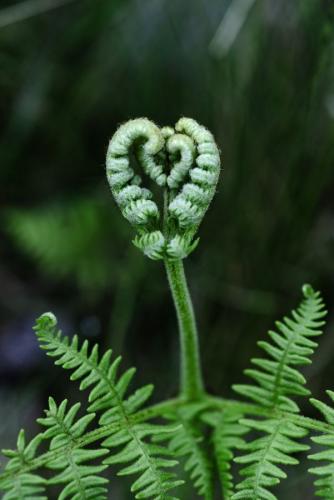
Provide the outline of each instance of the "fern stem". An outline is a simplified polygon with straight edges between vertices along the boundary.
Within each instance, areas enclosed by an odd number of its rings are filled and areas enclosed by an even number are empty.
[[[172,261],[165,259],[165,265],[178,320],[181,350],[180,369],[181,382],[180,387],[181,397],[187,400],[196,400],[201,398],[204,393],[204,388],[201,368],[197,328],[193,306],[188,288],[182,260]]]

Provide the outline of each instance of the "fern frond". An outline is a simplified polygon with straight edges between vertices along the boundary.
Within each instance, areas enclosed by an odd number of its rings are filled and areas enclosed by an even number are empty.
[[[319,465],[308,470],[319,477],[314,483],[316,488],[316,495],[331,500],[334,498],[334,407],[315,399],[310,399],[310,402],[321,412],[325,419],[332,429],[332,431],[321,435],[312,437],[312,441],[319,445],[323,446],[325,449],[317,453],[312,454],[308,458],[312,460],[326,463],[323,465]],[[326,391],[333,404],[334,402],[334,391]]]
[[[201,417],[203,421],[213,427],[212,441],[214,452],[215,460],[219,476],[222,494],[224,500],[230,500],[234,491],[233,477],[231,471],[231,466],[234,456],[234,450],[239,449],[245,444],[245,440],[241,437],[249,431],[248,427],[240,424],[239,421],[243,415],[238,411],[228,408],[221,412],[216,411],[206,413]]]
[[[68,498],[72,500],[92,499],[97,500],[105,500],[107,497],[107,490],[105,486],[109,481],[105,478],[100,476],[99,473],[106,469],[107,465],[87,465],[87,461],[92,461],[107,454],[108,450],[104,448],[94,449],[84,448],[78,444],[81,436],[85,433],[87,427],[94,418],[96,414],[92,413],[75,420],[81,404],[77,403],[67,410],[67,400],[64,400],[58,407],[53,398],[49,398],[49,409],[45,411],[46,417],[37,420],[41,425],[47,428],[43,434],[43,439],[51,439],[50,444],[50,451],[62,447],[66,450],[63,455],[47,463],[46,466],[51,469],[61,470],[47,483],[52,484],[66,484],[59,497],[59,500],[64,500]]]
[[[178,456],[185,456],[184,470],[188,472],[196,490],[201,496],[207,500],[211,500],[214,496],[213,485],[213,472],[212,467],[208,453],[204,446],[204,436],[199,427],[199,423],[197,419],[198,414],[207,406],[202,403],[193,403],[164,415],[165,418],[179,424],[177,428],[169,439],[169,449]]]
[[[99,422],[102,426],[121,419],[126,419],[128,415],[138,410],[146,401],[150,397],[153,390],[153,385],[148,385],[138,390],[125,400],[124,396],[135,373],[135,368],[128,369],[121,377],[117,378],[117,372],[122,359],[120,355],[111,363],[112,351],[108,349],[100,358],[97,343],[91,350],[86,339],[80,347],[78,336],[74,335],[71,340],[68,336],[63,336],[61,331],[57,329],[57,319],[52,313],[45,313],[38,319],[34,328],[41,347],[46,350],[48,356],[56,358],[55,364],[73,372],[70,379],[74,381],[80,380],[80,390],[90,389],[88,400],[90,404],[88,408],[88,412],[102,411]]]
[[[151,395],[153,389],[153,385],[147,385],[126,396],[129,385],[136,371],[131,367],[118,378],[117,371],[121,361],[121,356],[111,362],[112,351],[108,350],[102,357],[99,356],[97,344],[90,350],[87,340],[80,347],[78,337],[74,336],[70,341],[67,337],[63,337],[61,331],[57,331],[57,321],[53,314],[47,313],[39,318],[35,327],[36,333],[42,348],[47,350],[49,356],[57,358],[54,364],[61,365],[64,369],[74,370],[71,376],[71,380],[80,380],[80,390],[90,389],[88,413],[100,411],[101,415],[99,421],[99,425],[107,425],[117,421],[120,425],[120,430],[110,430],[110,436],[101,444],[105,447],[112,449],[118,446],[124,447],[117,453],[112,454],[103,462],[107,465],[132,462],[129,466],[121,470],[120,475],[135,474],[141,474],[132,486],[136,498],[169,498],[165,492],[183,483],[176,478],[174,473],[167,473],[163,469],[175,466],[178,462],[170,457],[170,452],[162,446],[158,447],[150,442],[151,437],[159,433],[171,432],[171,428],[160,425],[137,423],[131,420],[131,415],[138,411]]]
[[[253,430],[258,431],[265,435],[247,443],[242,447],[246,454],[236,458],[234,461],[247,466],[241,470],[240,475],[246,477],[235,487],[239,491],[232,496],[232,500],[239,500],[243,499],[256,500],[275,500],[276,496],[270,492],[268,488],[277,485],[281,479],[286,478],[286,474],[278,465],[293,465],[298,464],[298,460],[290,455],[291,454],[309,449],[308,445],[300,444],[295,440],[302,438],[308,434],[306,430],[293,423],[287,418],[283,418],[261,420],[245,419],[241,419],[241,424]]]
[[[33,474],[25,471],[25,467],[34,459],[38,447],[42,440],[42,435],[39,434],[26,445],[26,442],[24,430],[20,430],[17,441],[17,450],[2,450],[2,453],[10,459],[7,464],[5,470],[7,472],[17,469],[18,465],[22,472],[16,472],[15,479],[5,479],[1,481],[0,486],[1,490],[6,491],[3,500],[46,500],[48,499],[44,496],[46,480],[35,473]]]
[[[139,474],[139,478],[132,484],[131,491],[135,494],[135,498],[141,499],[153,497],[160,500],[177,499],[168,495],[168,491],[175,488],[184,482],[177,479],[175,473],[164,471],[178,464],[177,460],[171,459],[171,454],[167,448],[155,444],[151,442],[144,441],[145,438],[151,438],[156,435],[161,435],[175,432],[175,426],[168,426],[148,424],[129,424],[127,428],[117,431],[101,444],[112,449],[121,445],[125,447],[115,454],[112,454],[103,462],[109,465],[129,463],[131,464],[119,470],[118,475],[123,476],[135,474]]]
[[[269,330],[269,335],[272,342],[261,341],[257,344],[268,354],[271,359],[251,359],[256,368],[245,370],[245,374],[254,379],[257,385],[234,385],[233,387],[236,392],[267,408],[278,409],[285,411],[298,412],[299,408],[290,396],[295,395],[305,396],[309,395],[309,390],[304,387],[306,382],[305,377],[294,367],[312,363],[310,358],[318,344],[312,338],[322,334],[320,328],[325,324],[321,320],[326,313],[322,299],[319,292],[315,292],[310,285],[304,285],[303,289],[304,299],[297,311],[292,311],[292,318],[285,317],[282,322],[276,322],[277,332]]]
[[[276,416],[277,412],[299,413],[299,407],[291,397],[295,395],[306,396],[310,392],[304,387],[306,382],[304,377],[295,367],[311,363],[310,358],[318,344],[312,338],[321,334],[322,319],[326,313],[320,294],[314,291],[310,285],[304,285],[303,289],[304,299],[297,310],[292,312],[292,318],[285,317],[283,321],[275,323],[278,331],[269,331],[272,342],[259,342],[260,347],[268,354],[271,359],[252,359],[256,369],[245,370],[246,374],[256,381],[257,385],[234,385],[235,390],[266,409],[272,411],[273,418],[264,418],[260,420],[241,420],[241,424],[248,426],[251,430],[260,432],[263,436],[248,443],[244,446],[244,455],[235,459],[238,464],[248,464],[245,468],[241,470],[241,475],[247,477],[236,487],[239,491],[231,498],[235,500],[248,498],[253,500],[257,499],[272,500],[276,498],[268,489],[278,483],[287,476],[278,465],[291,465],[299,463],[291,454],[308,449],[308,445],[300,444],[295,440],[303,437],[308,433],[305,429],[290,421],[284,414]]]

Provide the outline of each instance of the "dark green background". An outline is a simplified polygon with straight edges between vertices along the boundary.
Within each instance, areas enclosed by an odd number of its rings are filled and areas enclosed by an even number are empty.
[[[43,410],[47,394],[77,399],[76,388],[69,388],[66,376],[39,352],[31,329],[34,318],[46,310],[54,310],[66,332],[79,331],[81,336],[114,348],[124,356],[124,366],[137,365],[137,383],[155,382],[157,400],[177,393],[178,349],[176,324],[162,264],[146,260],[131,244],[132,232],[114,204],[105,179],[104,160],[108,140],[120,122],[143,115],[162,125],[174,124],[181,115],[193,117],[212,131],[222,152],[223,172],[215,200],[201,227],[199,247],[185,264],[198,317],[206,385],[215,394],[231,395],[230,384],[244,380],[241,371],[257,352],[256,340],[262,338],[274,320],[297,304],[302,283],[309,282],[322,290],[330,310],[334,311],[334,65],[333,10],[331,1],[307,0],[255,0],[243,19],[232,44],[226,46],[229,34],[223,20],[237,7],[225,0],[77,0],[45,13],[12,23],[4,9],[15,2],[1,2],[0,13],[0,238],[0,436],[3,447],[13,446],[18,429],[24,425],[32,434],[34,418]],[[334,354],[333,313],[328,316],[329,323],[312,367],[306,370],[314,394],[323,398],[325,388],[334,388],[333,367]],[[314,497],[303,466],[291,472],[290,481],[283,486],[278,498],[305,499]],[[114,482],[112,498],[128,498]],[[304,412],[311,415],[313,410],[305,403]]]

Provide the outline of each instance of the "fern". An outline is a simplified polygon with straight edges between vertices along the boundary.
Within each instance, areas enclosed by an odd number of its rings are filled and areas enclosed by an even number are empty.
[[[88,413],[100,411],[99,425],[108,425],[119,421],[121,429],[111,430],[108,438],[102,443],[103,447],[112,449],[117,446],[125,447],[116,454],[111,453],[103,462],[108,465],[132,462],[129,466],[121,470],[119,474],[123,475],[132,474],[141,474],[132,486],[132,491],[136,493],[136,498],[168,498],[165,492],[183,483],[175,478],[175,473],[165,473],[164,469],[175,466],[178,462],[170,458],[168,450],[144,441],[159,433],[173,432],[174,428],[152,424],[131,423],[131,415],[139,409],[150,397],[153,389],[152,385],[143,386],[125,399],[125,395],[135,372],[133,368],[128,369],[121,377],[117,378],[117,371],[121,361],[121,357],[116,358],[111,364],[112,351],[108,350],[100,359],[97,344],[90,351],[87,340],[79,347],[78,337],[74,336],[71,341],[56,330],[57,325],[56,318],[50,312],[37,319],[36,332],[42,348],[47,350],[48,355],[57,358],[55,363],[66,369],[74,370],[71,376],[71,380],[81,380],[80,385],[81,391],[90,387]]]
[[[325,463],[308,470],[320,478],[315,481],[316,494],[321,497],[331,500],[334,498],[334,408],[318,400],[311,398],[311,403],[321,412],[329,426],[329,430],[320,436],[313,436],[312,439],[315,443],[324,447],[324,450],[309,456],[308,459]],[[333,404],[334,402],[334,392],[328,390],[327,393]]]
[[[0,476],[0,488],[4,493],[4,500],[44,500],[48,485],[60,487],[59,500],[102,500],[107,498],[109,469],[118,466],[118,476],[135,476],[130,490],[136,499],[176,500],[170,492],[183,483],[172,470],[180,457],[198,494],[206,500],[214,500],[216,479],[220,480],[224,500],[275,500],[277,496],[270,490],[286,477],[285,466],[299,463],[295,455],[309,449],[309,444],[302,442],[311,430],[319,433],[311,438],[316,444],[325,446],[325,450],[312,454],[309,458],[319,462],[311,471],[319,477],[315,482],[317,495],[330,499],[334,499],[334,408],[314,399],[309,400],[322,413],[325,422],[302,416],[295,397],[311,395],[299,368],[310,363],[326,314],[320,294],[307,285],[303,287],[304,298],[299,308],[276,325],[276,331],[269,331],[269,340],[258,343],[267,356],[252,360],[252,368],[245,371],[253,382],[234,386],[236,392],[247,398],[247,402],[212,397],[206,391],[202,374],[196,321],[182,262],[198,245],[196,233],[214,195],[220,170],[219,152],[211,133],[192,119],[181,118],[174,127],[160,128],[147,119],[141,118],[122,124],[110,142],[107,155],[107,177],[117,205],[136,233],[133,243],[153,260],[163,260],[177,315],[180,337],[180,393],[176,398],[146,407],[154,387],[150,384],[129,392],[135,371],[132,367],[119,376],[121,357],[114,359],[110,349],[101,356],[97,345],[90,347],[86,339],[82,344],[76,335],[70,339],[57,330],[57,319],[48,312],[37,320],[35,328],[40,345],[59,366],[72,372],[69,379],[79,382],[79,388],[87,393],[87,407],[79,417],[80,402],[67,407],[67,399],[58,404],[50,397],[46,415],[37,421],[44,429],[26,446],[24,431],[19,432],[16,450],[3,450],[9,460]],[[64,213],[55,212],[48,227],[49,212],[36,219],[41,231],[50,230],[54,239],[63,230],[81,241],[92,243],[92,255],[101,227],[99,216],[84,235],[71,212],[71,228],[66,227]],[[39,236],[34,235],[35,225],[28,229],[23,218],[17,232],[23,244],[55,270],[60,261],[58,251],[47,237],[39,247]],[[64,237],[63,256],[68,263],[60,272],[72,276],[81,284],[80,269],[84,268],[84,276],[91,273],[89,252],[73,264],[74,245]],[[239,464],[241,481],[235,485],[231,463]],[[149,179],[156,184],[154,192],[140,184]],[[48,481],[39,472],[44,467],[53,473]],[[138,166],[144,170],[145,178],[134,171]],[[78,213],[89,213],[84,202]],[[163,190],[162,196],[153,199],[159,187]],[[39,446],[43,441],[45,452],[38,453]],[[334,392],[328,391],[329,396],[334,403]]]
[[[304,387],[306,380],[297,370],[295,366],[310,364],[310,357],[317,345],[312,338],[321,334],[320,328],[324,324],[321,320],[326,313],[319,292],[315,292],[309,285],[303,287],[304,299],[297,311],[292,311],[292,318],[285,317],[283,322],[277,322],[276,326],[279,333],[272,331],[268,332],[272,342],[260,341],[259,345],[272,359],[252,359],[253,364],[258,368],[248,370],[244,372],[258,383],[255,385],[235,385],[234,389],[239,393],[246,396],[266,409],[276,411],[298,413],[300,407],[291,399],[292,395],[308,395],[309,391]],[[237,485],[238,493],[233,495],[232,500],[248,498],[253,500],[258,499],[272,499],[276,498],[268,489],[273,486],[278,484],[286,475],[278,465],[293,465],[299,462],[290,455],[308,449],[307,445],[299,444],[296,440],[305,436],[307,431],[282,414],[272,418],[266,418],[262,420],[248,419],[241,420],[241,424],[245,425],[251,429],[260,432],[263,436],[244,445],[244,455],[234,459],[238,463],[247,466],[241,470],[241,475],[246,478]]]
[[[219,412],[208,412],[201,416],[202,420],[213,428],[212,439],[215,461],[218,472],[221,488],[222,495],[224,500],[228,500],[232,497],[234,490],[233,477],[231,471],[231,466],[234,456],[235,450],[242,447],[244,443],[242,436],[248,432],[248,428],[239,422],[242,416],[241,412],[232,408]]]
[[[165,418],[180,424],[169,440],[169,449],[178,456],[184,457],[184,468],[189,474],[195,488],[201,496],[207,500],[211,500],[214,496],[213,485],[213,470],[208,451],[205,446],[205,436],[203,432],[200,428],[197,416],[207,406],[200,403],[189,405],[164,415]]]
[[[14,480],[10,477],[2,482],[1,488],[6,492],[2,500],[48,500],[44,494],[46,481],[41,476],[27,472],[25,469],[32,461],[35,457],[38,448],[42,440],[42,436],[38,435],[26,446],[25,432],[22,429],[19,433],[17,441],[17,450],[2,450],[3,454],[10,459],[6,466],[5,471],[9,473],[13,470],[15,471]]]
[[[277,497],[271,493],[268,488],[277,485],[281,479],[288,477],[277,464],[284,465],[294,465],[298,464],[298,460],[291,456],[291,454],[309,449],[308,445],[300,444],[295,440],[302,438],[307,435],[307,431],[291,422],[287,418],[265,419],[264,420],[242,419],[240,423],[251,429],[262,432],[264,436],[250,442],[241,447],[246,453],[242,456],[235,459],[236,462],[247,466],[241,470],[241,475],[245,477],[236,487],[239,491],[232,496],[232,500],[246,499],[257,500],[273,500]]]
[[[306,382],[305,377],[294,367],[312,363],[310,358],[318,344],[312,338],[321,335],[321,327],[325,324],[321,320],[326,314],[323,303],[319,292],[315,292],[309,285],[304,285],[303,289],[304,299],[297,311],[292,311],[292,318],[287,317],[281,322],[275,322],[278,332],[268,331],[272,342],[261,341],[257,344],[268,354],[271,359],[255,358],[252,362],[256,369],[246,369],[244,373],[256,381],[257,385],[234,385],[234,390],[261,405],[270,408],[293,412],[299,412],[297,404],[291,399],[291,395],[307,396],[311,393],[304,386]]]
[[[87,465],[86,461],[92,461],[107,454],[108,450],[104,448],[95,449],[85,448],[79,445],[80,439],[95,416],[94,412],[84,416],[77,420],[75,419],[81,403],[77,403],[67,410],[67,400],[64,400],[58,407],[53,398],[49,398],[49,408],[46,412],[46,417],[37,420],[41,425],[47,428],[42,435],[43,439],[51,439],[50,444],[50,451],[64,447],[66,451],[62,456],[48,462],[46,465],[50,469],[61,470],[47,483],[52,484],[66,484],[59,497],[59,500],[64,500],[68,498],[75,500],[87,499],[102,500],[106,499],[107,490],[105,486],[109,481],[98,474],[108,467],[104,465]]]

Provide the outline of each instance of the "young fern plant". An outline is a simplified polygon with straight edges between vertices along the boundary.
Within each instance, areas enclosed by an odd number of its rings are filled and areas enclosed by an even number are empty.
[[[40,345],[55,363],[70,373],[70,378],[86,395],[85,409],[81,410],[80,403],[69,404],[66,399],[58,403],[51,397],[44,416],[37,420],[42,430],[28,442],[22,429],[19,433],[16,450],[2,450],[8,460],[0,475],[0,486],[4,500],[32,500],[52,498],[55,490],[58,499],[86,499],[103,500],[113,496],[114,473],[132,478],[131,497],[141,499],[181,499],[199,497],[207,500],[226,499],[276,500],[276,487],[287,475],[288,466],[298,464],[297,455],[310,449],[313,442],[324,449],[314,449],[309,456],[312,461],[311,473],[316,475],[314,494],[334,500],[334,407],[311,398],[310,403],[319,410],[322,417],[317,420],[302,416],[296,398],[311,396],[300,368],[310,363],[324,324],[325,309],[320,294],[309,285],[304,285],[301,305],[291,315],[276,323],[276,330],[270,331],[268,340],[258,342],[265,355],[252,360],[253,367],[245,372],[253,382],[234,386],[234,390],[246,400],[230,400],[208,394],[203,381],[195,316],[182,262],[198,245],[196,233],[215,193],[220,170],[219,151],[211,133],[192,119],[182,117],[174,127],[159,127],[144,117],[122,124],[110,141],[107,154],[107,177],[116,203],[135,231],[134,243],[149,259],[163,260],[176,311],[180,337],[180,389],[177,397],[154,405],[148,403],[154,387],[147,384],[131,393],[130,386],[135,374],[133,367],[120,373],[121,357],[114,358],[111,349],[100,354],[98,345],[90,346],[87,340],[81,342],[78,336],[64,336],[57,326],[57,320],[52,313],[45,313],[37,320],[34,328]],[[161,199],[155,201],[151,189],[142,186],[142,174],[134,170],[138,166],[161,190]],[[184,477],[178,477],[177,463],[182,464],[196,494],[185,494]],[[327,391],[333,404],[334,392]]]

